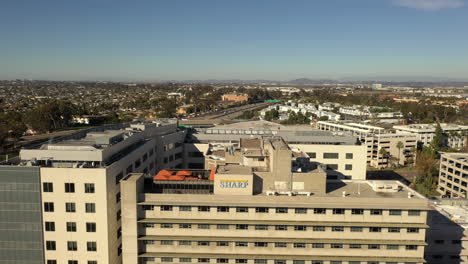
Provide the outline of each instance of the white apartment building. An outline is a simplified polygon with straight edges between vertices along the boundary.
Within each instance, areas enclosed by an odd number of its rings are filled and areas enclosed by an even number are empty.
[[[435,135],[436,128],[436,124],[413,124],[411,125],[403,125],[393,126],[397,133],[410,133],[415,135],[418,137],[418,141],[422,143],[425,146],[429,146],[433,139]],[[452,124],[441,123],[440,125],[442,129],[448,136],[447,141],[447,146],[451,148],[459,149],[468,144],[467,140],[468,126]]]
[[[392,133],[386,133],[384,128],[368,125],[350,122],[348,123],[339,123],[323,121],[318,121],[316,127],[321,130],[336,132],[345,132],[358,137],[363,144],[366,145],[367,151],[367,165],[377,168],[385,168],[391,165],[391,158],[398,159],[397,163],[401,165],[412,164],[414,157],[414,150],[417,146],[417,136],[407,133],[402,133],[398,134]],[[387,157],[379,153],[382,148],[386,150],[388,154]],[[397,147],[398,142],[402,142],[404,147],[400,148]]]
[[[136,172],[153,174],[163,168],[183,168],[183,143],[186,132],[177,129],[177,123],[147,124],[134,124],[127,127],[123,125],[111,127],[102,127],[81,132],[65,138],[51,141],[38,147],[21,150],[18,170],[24,167],[39,168],[39,188],[42,211],[42,234],[44,263],[49,264],[65,263],[70,264],[84,263],[89,264],[110,264],[121,263],[121,227],[120,180],[129,173]],[[9,170],[16,170],[12,165]]]
[[[442,153],[440,160],[439,178],[437,191],[443,195],[453,198],[466,198],[468,191],[468,153]]]

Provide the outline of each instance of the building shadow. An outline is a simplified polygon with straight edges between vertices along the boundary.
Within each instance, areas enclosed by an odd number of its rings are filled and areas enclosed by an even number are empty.
[[[399,181],[402,183],[406,185],[409,185],[411,182],[398,173],[394,171],[367,171],[366,179],[369,180],[394,180]]]
[[[464,248],[464,234],[465,228],[451,219],[453,216],[446,212],[442,208],[438,208],[438,210],[430,210],[428,213],[428,222],[429,228],[426,232],[426,240],[427,244],[425,251],[425,259],[428,264],[458,264],[465,263],[463,259],[464,258],[462,252]]]

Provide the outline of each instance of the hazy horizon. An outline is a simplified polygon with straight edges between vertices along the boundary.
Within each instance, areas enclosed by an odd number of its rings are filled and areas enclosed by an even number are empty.
[[[343,80],[374,80],[405,81],[413,80],[468,81],[468,15],[467,0],[357,0],[353,1],[333,0],[252,1],[242,0],[233,2],[209,0],[203,1],[156,1],[142,0],[137,3],[117,0],[47,1],[17,1],[7,0],[2,6],[5,10],[0,28],[3,38],[0,44],[0,79],[128,81],[201,80],[270,80],[285,81],[301,78]]]

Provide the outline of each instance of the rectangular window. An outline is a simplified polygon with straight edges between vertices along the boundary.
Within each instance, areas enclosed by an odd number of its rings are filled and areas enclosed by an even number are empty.
[[[307,214],[307,208],[295,208],[295,214]]]
[[[287,231],[287,229],[288,229],[286,225],[276,225],[275,228],[275,230],[280,231]]]
[[[318,231],[322,232],[325,231],[325,226],[313,226],[313,231]]]
[[[308,158],[312,158],[315,159],[316,157],[316,153],[314,152],[309,152],[305,153],[310,157]]]
[[[95,203],[85,203],[85,209],[86,213],[94,213],[96,212],[96,208]]]
[[[381,232],[381,227],[369,227],[369,232]]]
[[[225,224],[218,224],[217,227],[218,230],[225,230],[229,229],[229,225]]]
[[[198,241],[197,245],[200,246],[209,246],[210,244],[210,242],[208,241]]]
[[[210,212],[210,207],[208,206],[198,206],[198,211],[201,212]]]
[[[248,225],[246,224],[236,224],[236,230],[246,230],[248,229]]]
[[[66,225],[66,231],[69,232],[76,232],[77,230],[76,226],[76,222],[67,222]]]
[[[338,170],[338,164],[325,164],[327,165],[327,169],[330,170]]]
[[[67,241],[67,250],[70,251],[77,251],[77,242],[75,241]]]
[[[222,247],[226,246],[229,246],[229,242],[225,241],[219,241],[215,244],[218,246],[224,246]]]
[[[171,257],[161,257],[161,262],[173,262],[173,258]]]
[[[141,163],[140,159],[138,159],[134,162],[134,166],[136,170],[139,166],[140,168]]]
[[[345,170],[352,170],[353,169],[353,165],[351,164],[345,164]]]
[[[65,193],[74,193],[75,191],[75,187],[74,183],[65,183]]]
[[[45,222],[45,231],[47,231],[51,232],[55,231],[55,222]]]
[[[44,205],[44,211],[47,212],[54,212],[54,203],[52,202],[45,202]]]
[[[96,242],[87,242],[87,251],[97,251],[97,246]]]
[[[408,212],[408,216],[420,216],[420,211],[418,210],[409,210]]]
[[[217,208],[217,212],[229,212],[229,207],[219,206]]]
[[[68,260],[68,262],[66,263],[71,264],[78,264],[78,260]]]
[[[266,242],[255,242],[254,245],[256,247],[267,247],[268,245],[268,243]]]
[[[402,215],[401,214],[401,210],[389,210],[389,215],[398,216]]]
[[[265,207],[256,207],[255,209],[256,213],[267,213],[269,212],[269,208]]]
[[[85,189],[85,193],[95,193],[95,187],[94,183],[85,183],[84,185]]]
[[[183,241],[179,241],[178,244],[180,246],[191,246],[192,242],[191,241],[181,240]]]
[[[337,153],[323,153],[323,158],[326,159],[337,159],[339,158],[339,154]]]
[[[170,240],[161,240],[160,243],[162,245],[173,245],[174,243],[174,241]]]
[[[333,226],[332,228],[332,232],[344,232],[344,227],[342,226]]]
[[[198,224],[198,229],[210,229],[210,225],[208,224]]]
[[[362,248],[362,245],[360,244],[350,244],[349,247],[351,249],[358,249]]]
[[[267,260],[265,259],[255,259],[254,262],[254,264],[267,264]]]
[[[179,206],[179,211],[185,211],[183,212],[190,211],[191,211],[192,207],[191,209],[191,206]]]
[[[76,207],[75,203],[71,202],[68,202],[64,205],[66,205],[66,212],[76,212]]]
[[[54,241],[46,241],[46,250],[56,250],[56,242]]]
[[[237,213],[248,213],[248,208],[246,207],[237,207],[236,210]]]
[[[405,248],[407,250],[417,250],[418,246],[416,245],[406,245]]]
[[[96,223],[91,222],[87,222],[89,223],[86,223],[86,232],[96,232]]]
[[[419,233],[419,228],[407,228],[407,233]]]
[[[276,208],[276,213],[282,213],[280,214],[288,213],[288,208]]]
[[[293,260],[293,264],[305,264],[305,260]]]
[[[169,205],[161,205],[160,207],[160,211],[171,211],[173,210],[173,206]]]
[[[116,195],[116,203],[119,203],[121,199],[121,194],[119,191]]]
[[[268,230],[268,225],[255,225],[255,230]]]
[[[179,224],[179,228],[182,229],[191,229],[191,224]]]
[[[380,249],[380,245],[376,244],[369,244],[368,247],[368,249]]]
[[[322,243],[312,243],[312,248],[324,248],[324,244]]]
[[[285,242],[275,242],[274,245],[275,247],[280,248],[285,248],[287,247],[287,243]]]
[[[293,247],[296,248],[305,248],[306,246],[306,244],[304,243],[293,243]]]
[[[389,233],[400,233],[400,228],[394,227],[389,227],[388,230]]]
[[[46,264],[57,264],[57,261],[55,260],[48,260],[47,259]]]
[[[390,244],[386,246],[387,250],[398,250],[399,249],[399,245],[396,245]]]
[[[341,215],[345,213],[345,209],[338,208],[334,208],[336,209],[333,209],[333,214],[340,214]]]
[[[229,263],[229,259],[225,258],[217,258],[216,261],[216,263]]]
[[[237,264],[247,264],[247,261],[249,260],[245,259],[236,259],[235,262]]]
[[[173,224],[167,223],[163,223],[159,225],[161,226],[159,227],[164,228],[173,228]]]
[[[303,225],[296,225],[295,227],[294,225],[294,230],[297,231],[305,231],[307,230],[307,226]]]
[[[371,215],[382,215],[382,210],[378,209],[371,209],[370,212]]]
[[[342,248],[343,248],[343,244],[333,243],[331,244],[331,248],[335,249]]]
[[[248,246],[248,242],[236,242],[235,245],[237,247],[247,247]]]
[[[346,159],[353,159],[353,153],[346,153]]]
[[[352,232],[363,232],[363,227],[351,227],[350,230]]]
[[[142,156],[143,163],[144,162],[147,160],[148,156],[146,153]]]
[[[364,214],[364,210],[362,209],[353,209],[351,211],[353,216],[354,215],[362,215]]]
[[[44,182],[43,185],[43,192],[53,192],[53,183],[49,182]]]
[[[326,214],[326,209],[324,208],[315,208],[314,210],[314,214]]]

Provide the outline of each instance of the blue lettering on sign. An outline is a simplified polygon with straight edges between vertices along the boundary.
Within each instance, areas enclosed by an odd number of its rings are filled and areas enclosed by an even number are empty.
[[[248,185],[248,181],[220,181],[220,187],[223,188],[246,188]]]

